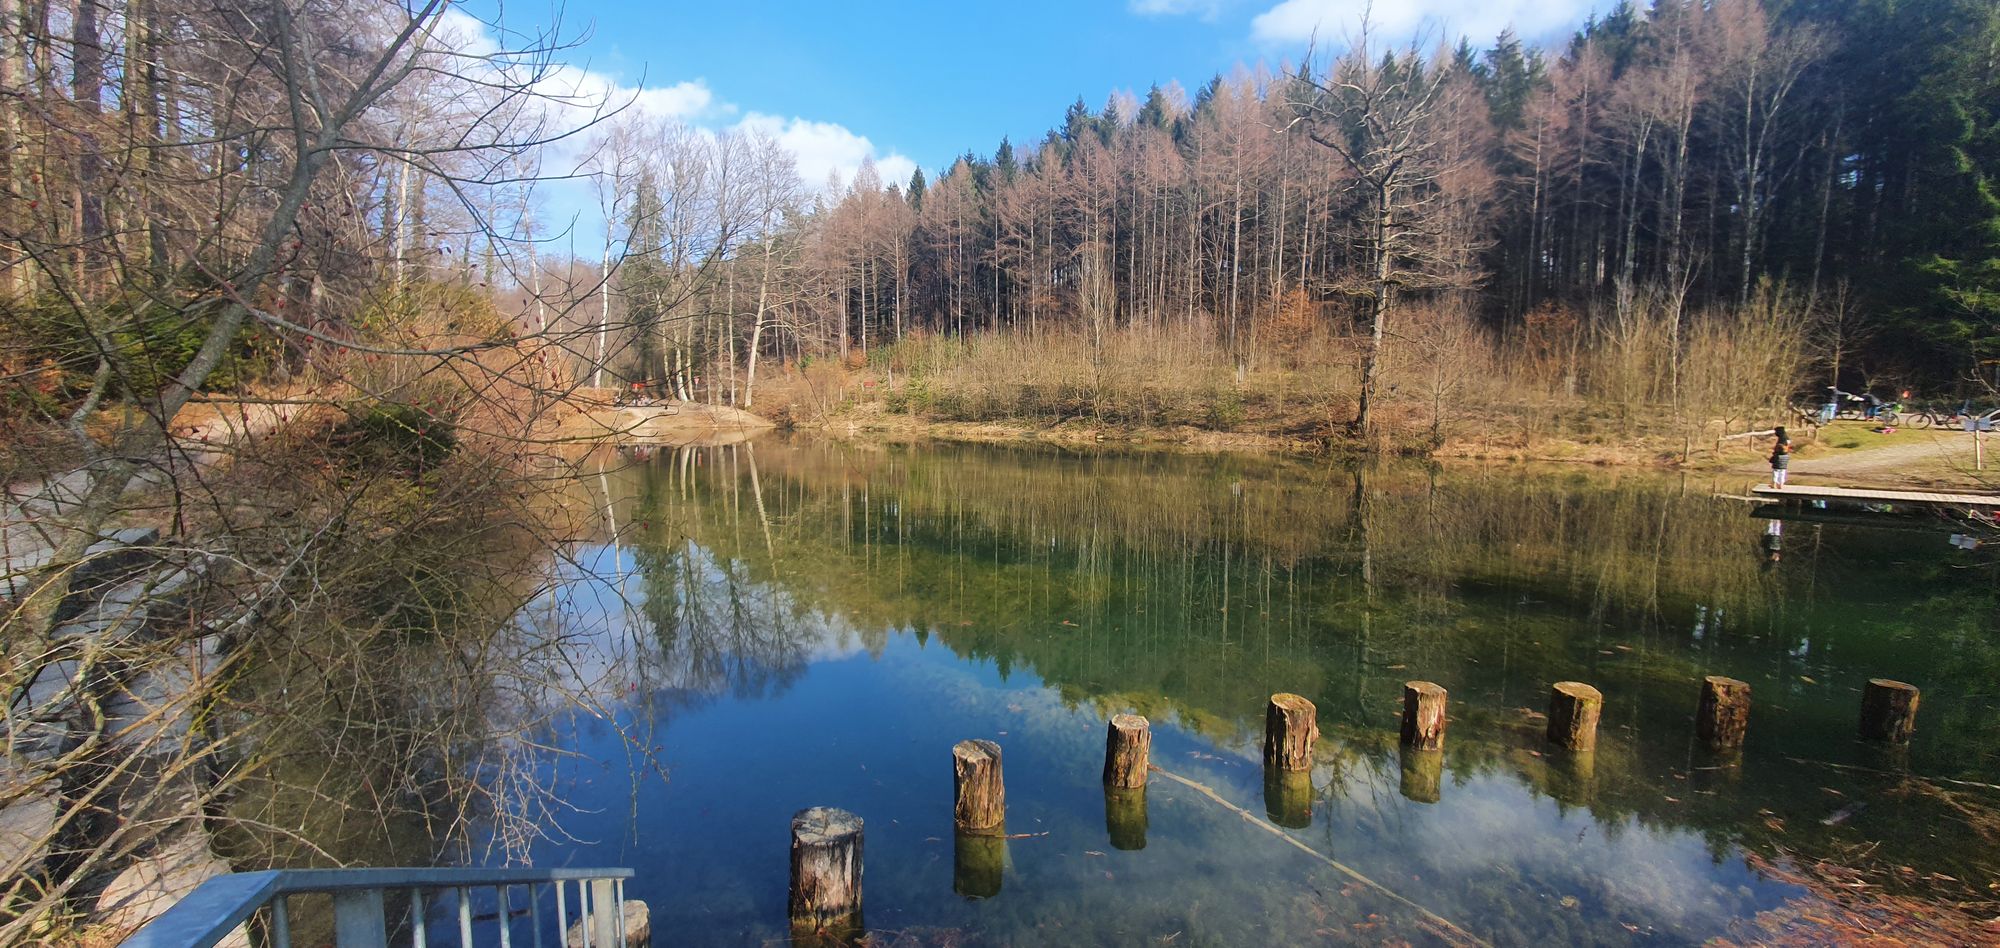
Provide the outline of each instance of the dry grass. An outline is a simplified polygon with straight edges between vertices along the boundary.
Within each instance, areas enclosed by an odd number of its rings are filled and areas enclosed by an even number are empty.
[[[1595,318],[1557,308],[1540,310],[1516,333],[1500,339],[1463,308],[1447,305],[1405,306],[1390,325],[1379,403],[1391,444],[1401,449],[1465,454],[1659,461],[1715,449],[1721,436],[1778,423],[1810,355],[1803,347],[1804,310],[1782,292],[1765,287],[1749,305],[1676,317],[1664,300],[1639,298]],[[1075,422],[1117,431],[1192,429],[1333,442],[1342,438],[1355,411],[1362,339],[1334,333],[1302,304],[1235,353],[1205,324],[1095,334],[1068,330],[945,337],[919,334],[874,352],[864,372],[825,361],[795,373],[795,392],[773,399],[802,409],[792,422],[811,424],[870,407],[928,422],[1049,426]]]

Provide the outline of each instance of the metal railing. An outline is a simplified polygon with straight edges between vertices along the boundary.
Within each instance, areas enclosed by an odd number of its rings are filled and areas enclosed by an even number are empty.
[[[280,948],[291,948],[290,896],[330,895],[336,948],[387,948],[393,929],[400,944],[430,948],[428,893],[433,907],[441,905],[447,892],[455,904],[457,945],[473,947],[475,926],[494,929],[491,944],[514,948],[516,925],[525,914],[530,933],[524,945],[566,944],[573,914],[580,923],[583,948],[624,948],[626,939],[623,888],[631,869],[562,869],[374,868],[370,869],[282,870],[230,874],[212,878],[124,941],[123,948],[207,948],[223,941],[248,921],[266,935],[259,942]],[[384,898],[392,893],[409,896],[408,918],[392,926]],[[552,890],[556,925],[553,943],[545,939],[543,907],[547,890]],[[473,895],[488,890],[495,894],[492,912],[474,912]],[[526,890],[524,904],[517,908],[515,890]],[[574,906],[567,896],[574,884]]]

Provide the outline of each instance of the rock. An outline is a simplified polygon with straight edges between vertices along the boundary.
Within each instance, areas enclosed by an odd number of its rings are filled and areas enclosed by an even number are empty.
[[[36,773],[0,763],[0,799],[13,800],[0,808],[0,874],[39,875],[43,871],[60,815],[59,803],[51,780],[42,790],[28,792],[28,785]]]
[[[132,862],[112,880],[95,902],[94,920],[116,931],[132,933],[161,914],[211,878],[231,872],[230,867],[209,850],[207,833],[190,829],[164,840],[149,854]],[[240,927],[216,944],[223,948],[251,948],[247,932]]]
[[[62,659],[44,664],[24,692],[22,702],[11,716],[12,732],[8,736],[16,753],[29,760],[45,760],[66,754],[80,745],[92,724],[81,700],[83,665],[80,659]]]
[[[155,528],[131,528],[117,531],[87,547],[79,561],[71,568],[69,592],[56,609],[54,617],[59,622],[75,618],[92,608],[108,587],[130,579],[156,561],[158,554],[156,547],[161,532]]]
[[[648,906],[642,900],[626,899],[622,904],[624,918],[625,944],[629,948],[642,948],[650,945],[650,915]],[[584,945],[583,932],[583,920],[578,920],[566,934],[565,943],[568,948],[580,948]],[[606,948],[597,945],[593,940],[593,948]]]
[[[105,720],[105,735],[112,745],[128,753],[172,754],[186,750],[192,737],[194,670],[188,666],[189,659],[164,660],[139,671],[111,690],[101,705]]]

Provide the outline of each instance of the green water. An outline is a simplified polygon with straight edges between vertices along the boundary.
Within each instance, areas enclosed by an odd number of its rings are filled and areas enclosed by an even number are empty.
[[[568,672],[600,700],[550,733],[542,778],[566,805],[532,852],[539,862],[632,866],[664,944],[758,944],[784,937],[789,816],[806,805],[843,806],[866,820],[866,923],[883,943],[1225,945],[1448,940],[1452,928],[1493,943],[1689,943],[1724,934],[1806,892],[1759,869],[1768,860],[1832,858],[1908,868],[1904,891],[1943,898],[2000,880],[1990,849],[1952,803],[1912,789],[1899,774],[2000,783],[2000,658],[1992,557],[1954,548],[1942,523],[1787,523],[1775,543],[1730,482],[1525,467],[1346,466],[1332,461],[957,447],[883,448],[765,438],[751,444],[595,460],[572,498],[594,525],[561,587],[530,613],[593,646]],[[949,747],[968,737],[1004,746],[1011,832],[997,876],[952,839]],[[1258,757],[1265,700],[1284,690],[1316,701],[1323,737],[1304,799],[1267,790]],[[1109,807],[1099,784],[1105,719],[1124,710],[1153,720],[1155,764],[1213,790],[1224,802],[1156,775],[1141,815]],[[1596,684],[1606,696],[1600,749],[1587,761],[1550,753],[1541,736],[1549,684],[1568,678]],[[1924,689],[1916,737],[1905,753],[1885,753],[1855,740],[1860,688],[1868,677],[1902,678]],[[1696,744],[1690,724],[1702,675],[1746,680],[1756,703],[1742,754],[1718,758]],[[1450,689],[1450,731],[1440,767],[1398,753],[1396,731],[1404,681],[1430,679]]]

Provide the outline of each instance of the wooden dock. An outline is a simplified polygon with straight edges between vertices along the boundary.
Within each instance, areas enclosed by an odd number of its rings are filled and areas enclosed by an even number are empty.
[[[1900,508],[1909,510],[1932,509],[1990,512],[2000,510],[2000,496],[1908,490],[1863,489],[1789,484],[1782,488],[1763,485],[1751,489],[1757,499],[1786,504],[1821,502],[1827,505]]]

